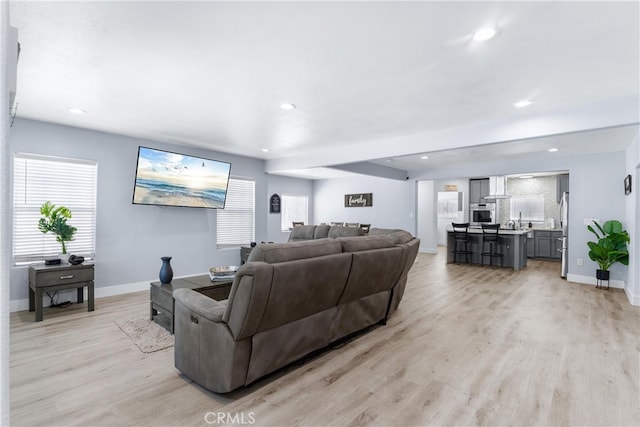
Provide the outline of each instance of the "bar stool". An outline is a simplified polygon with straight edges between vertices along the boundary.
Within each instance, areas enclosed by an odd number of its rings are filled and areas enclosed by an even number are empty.
[[[481,256],[481,265],[484,265],[483,261],[485,256],[489,256],[490,266],[493,266],[493,258],[500,258],[500,266],[503,267],[503,254],[501,248],[501,241],[499,234],[500,224],[482,224],[482,230],[483,234]],[[489,251],[486,250],[486,244],[489,244]]]
[[[469,223],[452,223],[454,243],[453,253],[454,255],[454,262],[459,264],[460,255],[465,255],[465,259],[468,264],[469,262],[469,256],[473,253],[470,249],[471,239],[468,233]]]

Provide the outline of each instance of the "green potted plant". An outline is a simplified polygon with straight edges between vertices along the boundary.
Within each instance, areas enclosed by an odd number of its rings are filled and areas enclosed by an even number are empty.
[[[590,249],[588,254],[591,260],[597,263],[599,268],[596,272],[597,279],[602,280],[609,280],[609,268],[618,261],[624,265],[628,265],[628,256],[627,243],[631,242],[628,232],[624,230],[620,221],[615,220],[611,220],[605,222],[602,226],[595,221],[593,221],[595,228],[590,225],[586,227],[598,238],[597,242],[589,241],[587,243]]]
[[[66,223],[73,216],[70,210],[63,206],[56,207],[52,202],[47,201],[40,207],[40,212],[43,217],[39,219],[38,227],[40,231],[44,233],[51,232],[56,235],[56,239],[62,246],[62,254],[67,254],[65,242],[72,241],[77,228]]]

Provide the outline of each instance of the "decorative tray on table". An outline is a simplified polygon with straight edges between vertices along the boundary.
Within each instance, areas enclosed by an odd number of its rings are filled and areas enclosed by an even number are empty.
[[[237,266],[219,266],[217,267],[213,267],[209,269],[209,276],[211,281],[216,281],[231,280],[234,278],[235,274],[239,267]]]

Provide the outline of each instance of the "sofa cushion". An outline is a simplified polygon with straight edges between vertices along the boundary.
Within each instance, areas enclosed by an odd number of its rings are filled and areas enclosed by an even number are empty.
[[[384,236],[363,236],[359,237],[343,237],[336,239],[342,244],[343,252],[355,252],[373,249],[385,248],[394,246],[394,242],[391,238]]]
[[[364,236],[364,231],[359,227],[353,227],[335,226],[331,226],[328,233],[328,238],[335,238],[353,236]]]
[[[253,248],[248,258],[247,262],[260,261],[265,262],[270,264],[315,257],[333,254],[342,253],[342,245],[334,239],[317,239],[319,240],[296,241],[284,243],[261,244]],[[305,226],[299,226],[298,228]]]
[[[408,242],[414,239],[413,235],[407,231],[399,229],[389,229],[377,228],[373,228],[367,233],[371,236],[375,235],[376,236],[386,236],[390,238],[394,241],[394,244],[403,244]]]
[[[316,239],[328,238],[327,237],[330,229],[332,227],[328,225],[319,225],[317,226],[316,226],[313,238]]]
[[[338,304],[341,304],[376,293],[391,289],[396,283],[404,265],[401,264],[403,251],[401,247],[393,246],[392,247],[360,251],[351,253],[352,257],[351,269],[344,292]]]
[[[300,226],[293,227],[290,233],[288,241],[295,241],[310,240],[314,239],[314,232],[315,234],[316,225],[304,225]]]
[[[262,316],[258,332],[272,329],[336,306],[342,294],[351,269],[352,255],[347,253],[339,253],[330,255],[273,264],[273,277],[266,307]]]

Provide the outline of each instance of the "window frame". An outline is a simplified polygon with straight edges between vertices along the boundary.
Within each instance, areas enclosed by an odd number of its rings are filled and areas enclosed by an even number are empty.
[[[255,196],[256,186],[256,182],[254,178],[241,177],[237,176],[230,176],[229,180],[228,191],[225,204],[225,209],[216,209],[216,247],[219,249],[234,248],[250,244],[250,242],[255,241],[256,203]],[[224,232],[220,233],[220,228],[226,221],[233,220],[229,218],[224,217],[228,215],[244,215],[250,209],[246,208],[239,208],[230,206],[236,202],[233,190],[237,182],[247,182],[251,183],[251,197],[246,199],[251,201],[251,224],[248,241],[240,240],[234,241],[226,240],[221,243],[221,236],[228,238]],[[233,227],[242,227],[242,224],[238,225],[237,224]]]
[[[517,221],[520,219],[517,213],[518,211],[517,207],[514,207],[514,202],[517,203],[518,201],[526,203],[530,203],[534,202],[542,205],[540,206],[534,207],[540,211],[535,213],[542,216],[533,217],[529,215],[528,210],[524,209],[522,210],[523,212],[522,221],[528,222],[532,222],[543,223],[545,216],[545,200],[543,195],[532,195],[530,196],[513,196],[510,198],[509,211],[509,216],[510,220]]]
[[[70,209],[72,216],[68,223],[78,228],[72,241],[66,242],[67,254],[81,255],[88,260],[94,259],[96,247],[98,160],[93,160],[44,155],[32,153],[16,152],[13,156],[11,176],[12,180],[11,192],[12,202],[12,262],[14,266],[41,263],[47,258],[58,257],[62,251],[61,244],[55,240],[55,235],[51,233],[42,233],[38,228],[38,222],[41,217],[40,208],[45,201],[49,200],[57,206],[64,206]],[[33,173],[29,168],[35,168]]]
[[[281,196],[281,224],[280,226],[281,232],[288,232],[292,229],[293,225],[292,226],[293,221],[300,222],[304,222],[304,224],[309,224],[309,196],[305,194],[304,195],[296,194],[287,194],[283,193]],[[304,213],[304,218],[293,218],[292,216],[288,216],[285,212],[288,207],[287,198],[303,199],[305,200]]]

